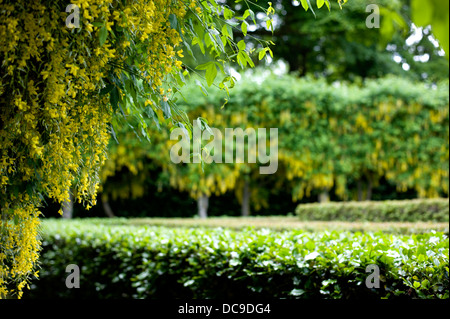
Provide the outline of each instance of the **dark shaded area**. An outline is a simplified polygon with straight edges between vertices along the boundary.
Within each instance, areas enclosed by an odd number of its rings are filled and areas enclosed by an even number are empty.
[[[171,188],[165,188],[159,191],[157,185],[150,180],[147,183],[146,196],[136,199],[118,199],[109,201],[111,207],[116,217],[193,217],[197,215],[197,202],[186,193],[180,192]],[[317,202],[319,192],[312,192],[311,197],[306,197],[300,201],[296,202],[292,201],[290,190],[286,186],[278,188],[276,192],[267,192],[267,197],[268,208],[262,208],[258,211],[252,210],[252,215],[264,216],[283,215],[294,214],[296,206],[301,203],[308,203]],[[241,206],[233,191],[220,196],[212,195],[209,200],[208,216],[240,216],[241,212]],[[372,200],[410,199],[417,198],[417,192],[411,189],[405,192],[400,192],[396,191],[396,187],[383,179],[373,190]],[[87,211],[81,204],[75,203],[74,208],[73,217],[77,218],[98,217],[107,217],[103,209],[101,202],[101,195],[98,195],[97,205]],[[45,217],[59,217],[58,211],[61,205],[47,200],[47,205],[41,209]],[[330,201],[341,201],[335,195],[334,189],[330,189]],[[349,187],[353,188],[356,182],[352,182]]]

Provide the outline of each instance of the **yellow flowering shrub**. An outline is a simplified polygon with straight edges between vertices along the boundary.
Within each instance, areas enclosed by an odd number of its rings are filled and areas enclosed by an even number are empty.
[[[47,0],[0,0],[0,166],[0,297],[20,297],[36,271],[40,244],[39,237],[39,209],[45,197],[61,203],[69,198],[69,192],[73,190],[76,199],[88,208],[95,204],[100,178],[100,170],[107,157],[106,152],[114,118],[119,117],[125,121],[136,120],[143,136],[147,134],[143,114],[157,120],[156,114],[163,113],[163,119],[180,119],[174,109],[170,94],[184,79],[181,59],[183,55],[182,44],[190,50],[190,44],[205,47],[218,59],[228,50],[237,50],[230,35],[220,38],[221,20],[212,18],[223,14],[223,8],[214,1],[200,2],[192,0],[82,0],[61,1]],[[211,41],[203,45],[205,33]],[[241,50],[240,55],[246,57],[247,51]],[[197,33],[202,29],[201,38]],[[221,87],[227,86],[223,80]]]

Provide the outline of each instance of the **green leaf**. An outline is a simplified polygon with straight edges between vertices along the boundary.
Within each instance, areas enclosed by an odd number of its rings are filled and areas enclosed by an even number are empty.
[[[107,30],[105,25],[100,29],[99,34],[99,38],[100,46],[104,46],[103,45],[106,41],[108,34],[108,30]]]
[[[247,35],[247,31],[248,25],[246,21],[243,21],[241,27],[242,32],[245,37]]]
[[[206,96],[208,96],[208,92],[201,82],[199,80],[195,80],[196,85],[201,89],[202,93]]]
[[[161,107],[166,118],[170,118],[172,117],[171,113],[171,109],[169,103],[166,101],[162,100],[161,105]]]
[[[234,39],[232,26],[231,26],[227,24],[226,23],[226,27],[228,31],[228,34],[229,38],[233,40]]]
[[[300,296],[304,294],[305,292],[305,290],[299,289],[293,289],[290,293],[290,295],[295,296]]]
[[[222,35],[226,37],[230,37],[230,36],[228,32],[227,24],[224,24],[222,27],[221,31]]]
[[[251,18],[254,23],[255,25],[256,23],[255,13],[250,9],[246,10],[249,12]]]
[[[207,48],[212,47],[216,48],[216,45],[212,36],[208,31],[207,33],[205,33],[204,37],[205,43]]]
[[[418,26],[425,26],[431,23],[433,15],[433,5],[430,3],[426,1],[418,0],[412,0],[411,5],[412,19],[414,23]]]
[[[237,60],[239,65],[243,68],[245,68],[247,64],[247,60],[245,56],[245,51],[240,51],[237,56]]]
[[[318,257],[319,255],[319,253],[314,251],[314,252],[311,253],[305,256],[305,261],[308,260],[312,260]]]
[[[193,24],[193,28],[195,32],[196,36],[195,38],[194,36],[192,43],[194,44],[198,44],[201,50],[202,54],[205,54],[205,50],[203,40],[205,32],[205,28],[204,27],[199,21],[195,21]]]
[[[258,55],[258,59],[261,60],[265,57],[267,50],[267,48],[264,48],[260,50]]]
[[[189,44],[186,40],[183,39],[183,43],[184,45],[191,57],[193,57],[194,61],[196,61],[195,55],[194,54]]]
[[[248,63],[250,66],[250,67],[254,68],[255,67],[254,63],[248,54],[244,51],[245,58]]]
[[[183,74],[183,72],[179,71],[181,72],[178,72],[175,76],[176,82],[177,80],[178,85],[182,86],[186,84],[186,80]]]
[[[306,0],[301,0],[302,7],[303,7],[305,11],[307,11],[309,7],[308,5],[308,1]]]
[[[177,29],[177,27],[178,23],[176,15],[172,13],[172,14],[169,15],[168,19],[170,23],[171,28],[173,29]]]
[[[317,0],[317,6],[319,9],[324,5],[325,1],[326,0]]]
[[[273,30],[272,21],[272,19],[267,19],[266,22],[266,28],[269,30]]]
[[[224,9],[224,17],[226,20],[231,19],[234,15],[234,11],[231,10],[226,7]]]
[[[211,63],[206,70],[206,74],[205,75],[208,87],[209,85],[210,87],[213,83],[217,75],[217,69],[215,63]]]
[[[132,99],[133,97],[133,102],[136,103],[137,101],[137,94],[134,82],[132,80],[128,79],[126,79],[125,82],[125,92],[127,95],[131,95]]]
[[[196,66],[196,69],[201,70],[207,70],[210,65],[214,63],[215,62],[210,61],[209,62]]]
[[[310,2],[310,0],[306,0],[310,9],[311,9],[311,13],[312,12],[314,16],[316,16],[312,6]]]
[[[432,32],[438,41],[440,45],[444,50],[446,54],[447,59],[449,55],[449,27],[448,19],[446,22],[441,20],[439,21],[435,19],[431,24],[432,28]]]
[[[93,26],[97,27],[101,27],[105,24],[104,23],[103,21],[94,21],[92,24]]]
[[[241,51],[245,50],[246,46],[246,44],[244,40],[240,40],[242,41],[239,41],[237,45],[240,51]]]
[[[207,53],[205,51],[204,44],[202,39],[198,37],[194,37],[192,41],[192,45],[198,44],[197,45],[199,46],[202,53],[203,54]]]

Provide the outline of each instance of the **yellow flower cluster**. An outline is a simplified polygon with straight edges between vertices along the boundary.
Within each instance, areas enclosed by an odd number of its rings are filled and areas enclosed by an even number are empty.
[[[177,30],[168,27],[171,13],[179,19],[183,18],[189,8],[190,1],[178,0],[129,1],[109,0],[71,0],[79,9],[80,27],[71,29],[64,24],[68,15],[61,6],[60,2],[16,0],[0,0],[0,143],[0,297],[15,295],[20,296],[36,264],[40,244],[36,234],[39,223],[39,213],[37,209],[45,196],[61,203],[69,198],[70,189],[74,192],[77,199],[88,207],[94,205],[100,180],[99,171],[106,159],[106,151],[109,139],[109,125],[113,112],[107,96],[99,93],[106,85],[105,80],[112,74],[119,76],[122,70],[118,67],[125,64],[133,56],[133,63],[155,91],[164,84],[165,75],[180,70],[181,63],[178,59],[183,53],[176,47],[182,42]]]
[[[38,258],[40,243],[38,236],[39,221],[38,217],[40,213],[33,205],[21,206],[9,210],[9,214],[13,215],[12,219],[6,221],[2,221],[2,235],[1,240],[2,248],[0,252],[0,264],[11,264],[11,267],[0,267],[0,297],[10,296],[10,291],[8,291],[8,278],[17,279],[17,294],[19,299],[22,295],[22,289],[28,285],[28,276],[33,273],[34,264]],[[24,199],[18,196],[19,201],[27,202],[26,194]],[[20,249],[16,249],[16,245],[20,245]],[[34,276],[37,277],[37,272],[34,272]],[[13,258],[13,263],[10,262]]]
[[[147,150],[145,146],[136,142],[136,137],[135,133],[130,131],[124,132],[118,130],[116,133],[119,140],[119,145],[114,139],[110,142],[108,158],[100,173],[102,184],[99,189],[104,199],[108,199],[110,197],[114,200],[118,199],[137,198],[144,195],[144,189],[143,185],[149,176],[148,172],[143,169],[145,160],[147,156]],[[107,179],[126,168],[133,177],[132,181],[127,179],[114,182]],[[105,186],[106,179],[108,182]],[[145,143],[149,144],[146,140]]]

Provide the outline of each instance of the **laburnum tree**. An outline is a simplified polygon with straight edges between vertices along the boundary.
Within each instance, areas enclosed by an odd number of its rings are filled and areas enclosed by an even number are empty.
[[[198,212],[200,217],[207,217],[208,200],[211,194],[221,195],[235,187],[236,173],[233,169],[235,165],[205,165],[192,148],[186,153],[185,163],[173,163],[170,155],[172,149],[178,140],[171,140],[170,130],[166,127],[151,126],[151,142],[143,140],[139,141],[130,126],[124,126],[115,132],[118,142],[111,140],[107,159],[101,171],[101,183],[100,190],[104,210],[110,217],[113,211],[109,206],[108,200],[141,198],[147,190],[148,179],[152,179],[159,189],[170,188],[185,192],[198,203]],[[194,118],[199,112],[188,113],[190,118]],[[195,130],[196,121],[193,124]],[[189,138],[189,143],[193,140]]]
[[[206,71],[207,84],[212,84],[227,61],[237,61],[241,66],[251,65],[250,49],[233,41],[233,28],[243,28],[237,22],[249,17],[238,17],[230,8],[218,1],[176,0],[71,0],[69,7],[67,1],[41,0],[36,1],[14,0],[1,0],[0,5],[0,108],[0,245],[0,297],[20,296],[36,270],[40,244],[38,233],[40,208],[45,196],[60,203],[70,198],[70,189],[87,208],[94,205],[100,179],[99,172],[107,156],[106,151],[109,138],[113,130],[111,120],[121,117],[123,125],[130,125],[131,120],[137,123],[134,130],[144,138],[148,137],[145,117],[157,120],[157,112],[162,112],[165,125],[183,125],[187,118],[176,107],[170,95],[183,84],[185,74],[181,58],[195,46],[215,61]],[[271,29],[274,10],[270,3],[265,3],[266,25]],[[225,73],[223,79],[218,85],[226,91],[234,79]]]
[[[145,177],[186,193],[199,202],[199,217],[207,217],[207,203],[212,194],[218,196],[233,190],[242,205],[242,215],[271,206],[270,197],[286,191],[291,193],[293,202],[317,195],[322,202],[334,197],[344,200],[370,200],[381,183],[393,185],[400,192],[414,190],[419,198],[448,196],[448,143],[449,101],[448,80],[433,86],[396,77],[391,77],[368,81],[362,86],[341,83],[330,85],[325,80],[299,79],[294,76],[259,75],[241,79],[242,84],[231,90],[229,97],[217,90],[210,90],[206,97],[192,82],[186,87],[185,100],[178,103],[190,118],[207,119],[212,130],[217,129],[222,137],[222,156],[226,150],[225,128],[241,129],[278,128],[277,154],[278,158],[277,170],[272,174],[264,175],[258,170],[267,164],[248,162],[248,149],[244,148],[245,163],[236,163],[235,156],[232,163],[220,162],[194,164],[194,158],[213,141],[206,138],[199,142],[190,141],[190,152],[186,152],[186,163],[172,163],[169,154],[178,140],[170,140],[170,129],[160,130],[153,126],[152,143],[138,143],[129,127],[116,134],[120,144],[112,140],[109,159],[104,167],[104,176],[115,177],[103,180],[106,194],[122,194],[128,197],[145,195]],[[201,154],[204,158],[216,155],[206,152]],[[114,180],[124,181],[118,189]],[[229,102],[221,108],[225,96]],[[128,172],[120,169],[125,165]]]
[[[396,186],[399,192],[414,189],[419,197],[429,197],[448,196],[448,80],[433,86],[396,77],[391,77],[368,81],[362,86],[341,83],[329,84],[324,80],[299,79],[289,76],[273,76],[253,82],[249,80],[231,92],[225,111],[219,111],[220,102],[211,97],[196,108],[209,110],[207,114],[213,114],[214,108],[220,120],[208,115],[212,127],[221,121],[226,122],[225,127],[278,127],[278,170],[274,175],[276,182],[269,187],[271,191],[276,191],[282,181],[290,184],[293,200],[299,200],[317,193],[321,199],[326,200],[332,191],[335,198],[359,200],[369,199],[381,180],[385,180]],[[268,176],[251,173],[253,203],[263,204],[266,196],[257,188],[262,188]],[[256,166],[248,165],[250,170],[255,170]],[[192,102],[200,99],[187,99]]]
[[[224,7],[215,1],[157,1],[73,0],[68,8],[66,1],[41,0],[37,1],[0,1],[0,35],[2,39],[0,47],[0,206],[1,210],[0,233],[0,296],[21,296],[36,268],[40,243],[38,234],[39,210],[45,196],[59,202],[67,201],[71,188],[76,195],[76,199],[88,208],[95,204],[96,193],[99,186],[99,171],[107,156],[106,149],[112,128],[111,123],[113,117],[137,120],[136,131],[145,138],[147,133],[143,117],[156,118],[156,111],[163,110],[165,120],[175,125],[182,120],[182,114],[178,114],[168,92],[179,86],[183,75],[181,58],[183,54],[182,46],[188,51],[194,44],[203,45],[217,62],[218,68],[234,54],[239,55],[240,59],[249,59],[248,51],[240,50],[229,35],[224,36],[221,30],[226,21],[223,17]],[[230,77],[226,75],[220,86],[225,88]],[[273,10],[268,6],[268,21]],[[226,18],[231,20],[234,16],[231,11]]]

